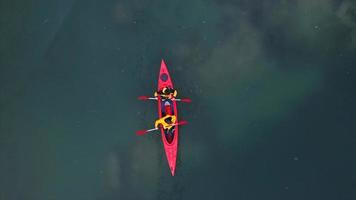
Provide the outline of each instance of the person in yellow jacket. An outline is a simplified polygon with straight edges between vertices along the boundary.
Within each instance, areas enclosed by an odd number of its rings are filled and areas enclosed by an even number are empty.
[[[154,95],[155,97],[160,96],[167,99],[171,99],[176,97],[177,95],[177,90],[176,90],[172,88],[164,87],[161,91],[155,92]]]
[[[168,130],[172,128],[175,124],[177,119],[176,120],[176,116],[172,115],[167,115],[155,121],[155,128],[159,128],[161,125],[164,129],[168,129]]]

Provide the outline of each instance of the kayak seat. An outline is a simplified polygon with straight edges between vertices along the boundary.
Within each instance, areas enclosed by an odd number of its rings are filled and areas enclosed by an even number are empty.
[[[174,115],[173,101],[169,99],[162,101],[161,104],[161,108],[162,116],[169,115]]]

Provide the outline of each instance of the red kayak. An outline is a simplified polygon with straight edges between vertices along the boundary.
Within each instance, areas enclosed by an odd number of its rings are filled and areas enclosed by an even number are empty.
[[[171,118],[174,116],[176,120],[175,120],[174,124],[170,124],[170,127],[165,129],[161,126],[156,125],[157,128],[154,128],[146,130],[140,130],[135,133],[138,135],[143,135],[149,132],[155,131],[159,130],[161,132],[161,136],[165,151],[168,163],[172,176],[174,176],[176,167],[177,154],[178,148],[178,126],[183,125],[188,123],[183,120],[178,121],[177,106],[177,102],[181,102],[190,103],[191,101],[189,98],[179,99],[175,97],[176,93],[173,97],[171,96],[167,98],[163,98],[159,95],[156,97],[139,96],[138,99],[141,100],[157,100],[158,104],[158,116],[160,120],[166,118],[164,117]],[[158,85],[158,91],[162,91],[164,88],[168,88],[173,89],[173,84],[165,62],[162,60],[159,74]]]
[[[164,146],[167,159],[168,163],[172,176],[174,176],[175,172],[177,155],[178,147],[178,136],[179,131],[178,126],[174,126],[171,130],[165,130],[162,128],[160,128],[162,140]],[[164,100],[158,96],[158,114],[159,118],[161,118],[168,114],[171,115],[175,115],[177,120],[176,122],[178,125],[178,119],[177,106],[176,101],[167,99],[168,100]],[[165,87],[174,88],[171,78],[166,65],[164,61],[162,60],[159,74],[158,87],[157,91],[161,91]]]

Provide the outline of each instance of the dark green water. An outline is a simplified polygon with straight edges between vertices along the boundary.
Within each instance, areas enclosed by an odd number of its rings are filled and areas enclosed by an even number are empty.
[[[356,3],[350,0],[284,1],[231,0],[131,1],[66,0],[60,1],[31,0],[0,1],[0,200],[52,200],[175,199],[231,199],[250,200],[271,199],[291,200],[310,199],[351,200],[356,198],[356,160],[355,95],[356,73]],[[180,97],[190,97],[194,103],[178,105],[180,118],[188,120],[190,124],[181,128],[178,165],[175,178],[170,175],[160,138],[155,134],[139,137],[134,134],[136,130],[152,127],[157,114],[155,102],[140,102],[135,99],[140,95],[151,95],[156,87],[159,66],[161,58],[165,59]]]

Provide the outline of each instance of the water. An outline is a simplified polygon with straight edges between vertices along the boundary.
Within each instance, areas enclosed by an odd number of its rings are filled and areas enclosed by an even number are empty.
[[[356,35],[355,2],[346,0],[334,1],[233,1],[100,1],[69,0],[54,2],[39,0],[29,2],[18,0],[0,4],[0,200],[35,199],[97,199],[101,200],[124,199],[354,199],[356,179],[354,154],[356,141],[355,132],[355,72]],[[191,123],[181,128],[178,164],[175,178],[170,175],[160,138],[155,134],[138,137],[133,133],[137,130],[152,127],[157,116],[155,103],[136,101],[138,95],[152,95],[156,87],[159,66],[161,58],[165,59],[180,97],[189,97],[194,101],[190,104],[179,104],[179,117]]]

